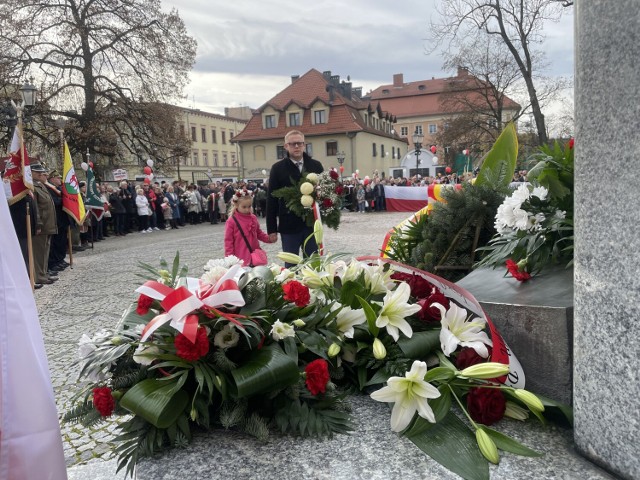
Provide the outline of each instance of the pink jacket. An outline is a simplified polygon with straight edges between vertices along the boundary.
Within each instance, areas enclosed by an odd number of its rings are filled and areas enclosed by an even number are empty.
[[[250,252],[243,238],[233,217],[237,218],[248,241],[253,249],[261,248],[259,241],[270,243],[269,235],[261,230],[257,217],[253,214],[242,214],[236,211],[226,222],[224,242],[225,246],[225,256],[234,255],[244,261],[245,266],[250,265]]]

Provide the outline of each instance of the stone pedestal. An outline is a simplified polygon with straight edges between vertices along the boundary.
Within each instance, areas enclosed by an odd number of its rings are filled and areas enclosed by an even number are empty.
[[[504,276],[506,270],[501,268],[493,269],[484,268],[476,270],[457,283],[471,293],[479,302],[522,365],[526,376],[526,389],[567,404],[572,404],[573,282],[573,270],[557,267],[545,270],[528,282],[520,282],[509,276]]]

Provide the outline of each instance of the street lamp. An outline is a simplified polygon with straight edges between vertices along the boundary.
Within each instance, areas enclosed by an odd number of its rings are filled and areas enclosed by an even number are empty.
[[[337,160],[339,164],[339,168],[341,176],[342,178],[342,174],[344,170],[344,166],[343,166],[345,159],[345,154],[343,151],[336,154]]]
[[[416,130],[412,137],[416,159],[416,177],[419,172],[419,163],[420,165],[419,157],[421,152],[422,144],[424,137],[425,136],[416,129]]]
[[[21,94],[23,102],[23,107],[33,107],[35,104],[35,99],[37,90],[36,87],[29,83],[25,83],[19,90]]]

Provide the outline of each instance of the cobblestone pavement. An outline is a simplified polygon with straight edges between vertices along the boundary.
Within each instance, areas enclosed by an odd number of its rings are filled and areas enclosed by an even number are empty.
[[[223,257],[224,225],[212,225],[207,223],[175,230],[158,231],[148,234],[133,233],[124,237],[110,237],[105,241],[96,243],[93,249],[74,255],[74,267],[61,273],[59,281],[35,292],[58,411],[61,414],[67,411],[78,388],[76,384],[77,367],[71,364],[77,357],[77,341],[83,333],[91,334],[101,328],[110,328],[115,325],[125,307],[138,297],[133,291],[140,283],[138,261],[156,265],[161,256],[171,262],[176,252],[180,252],[181,264],[187,264],[192,275],[197,276],[208,259]],[[352,253],[356,255],[377,255],[386,232],[406,218],[410,214],[385,212],[361,214],[345,212],[339,230],[325,229],[325,244],[329,253]],[[116,431],[116,424],[109,421],[89,430],[79,425],[61,424],[66,462],[68,466],[86,463],[93,459],[110,459],[110,440]],[[279,243],[263,245],[272,262],[280,247]],[[84,475],[74,478],[90,478]],[[266,229],[262,218],[261,225]]]

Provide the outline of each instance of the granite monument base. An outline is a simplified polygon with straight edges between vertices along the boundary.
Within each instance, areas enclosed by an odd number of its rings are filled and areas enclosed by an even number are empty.
[[[519,282],[510,276],[504,277],[505,269],[492,269],[484,268],[476,270],[456,283],[470,292],[479,302],[522,365],[526,378],[526,389],[571,406],[573,398],[572,391],[573,369],[572,357],[573,351],[573,270],[560,267],[554,267],[543,271],[528,282]]]

